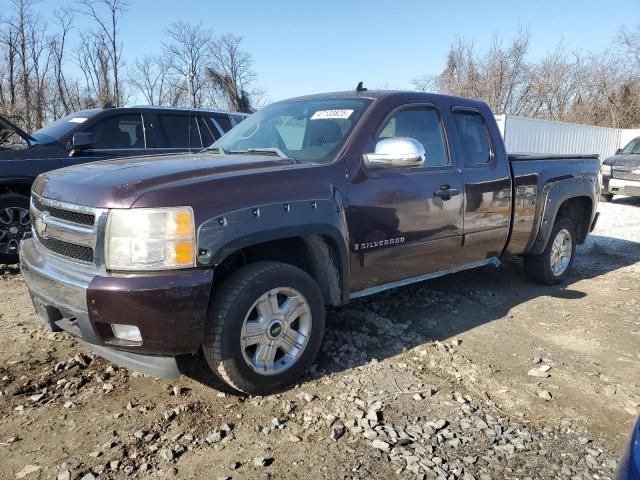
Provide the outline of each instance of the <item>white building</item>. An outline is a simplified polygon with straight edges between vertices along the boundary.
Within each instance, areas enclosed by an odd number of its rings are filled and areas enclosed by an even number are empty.
[[[640,129],[618,129],[527,118],[501,114],[496,116],[499,127],[505,141],[507,152],[512,153],[548,153],[571,154],[599,154],[601,161],[614,154],[617,149],[623,147],[632,139],[640,135]]]

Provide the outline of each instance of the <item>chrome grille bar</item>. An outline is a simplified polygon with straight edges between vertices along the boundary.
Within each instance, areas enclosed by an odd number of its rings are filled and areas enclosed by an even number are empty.
[[[104,224],[102,218],[106,216],[107,210],[68,203],[49,199],[33,194],[30,210],[34,236],[38,242],[46,251],[73,262],[88,265],[96,265],[102,257],[95,254],[100,244],[98,234],[100,225]]]

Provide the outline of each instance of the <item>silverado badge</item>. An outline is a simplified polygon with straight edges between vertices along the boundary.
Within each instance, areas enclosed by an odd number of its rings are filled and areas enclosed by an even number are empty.
[[[354,251],[359,251],[393,245],[400,244],[405,242],[405,237],[398,237],[389,239],[359,243],[354,244]]]

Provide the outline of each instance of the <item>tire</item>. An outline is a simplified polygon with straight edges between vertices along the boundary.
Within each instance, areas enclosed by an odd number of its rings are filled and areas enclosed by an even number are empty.
[[[574,223],[569,218],[559,217],[555,223],[544,251],[539,256],[531,256],[525,257],[525,269],[529,277],[535,282],[547,285],[555,285],[560,283],[566,278],[572,267],[575,257],[576,239]],[[554,270],[552,266],[552,260],[557,252],[554,248],[554,242],[559,239],[560,232],[564,235],[568,234],[571,242],[570,250],[570,256],[567,263],[560,266],[563,268]]]
[[[28,196],[14,193],[0,194],[0,264],[15,264],[19,262],[18,249],[18,245],[26,233],[32,230],[29,215],[29,210],[30,200]]]
[[[614,196],[613,194],[604,194],[604,193],[600,195],[600,200],[607,203],[612,201]]]
[[[241,268],[224,281],[213,297],[208,317],[205,338],[202,347],[207,364],[221,380],[240,393],[262,395],[279,391],[295,382],[310,366],[315,359],[320,348],[325,328],[325,311],[323,297],[317,284],[307,273],[291,265],[275,262],[257,262]],[[294,313],[288,316],[282,314],[286,306],[284,302],[289,301]],[[275,352],[268,361],[262,362],[259,350],[267,358],[269,352]],[[253,336],[244,335],[251,329]],[[273,301],[274,297],[278,305],[276,310]],[[258,312],[258,304],[262,310]]]

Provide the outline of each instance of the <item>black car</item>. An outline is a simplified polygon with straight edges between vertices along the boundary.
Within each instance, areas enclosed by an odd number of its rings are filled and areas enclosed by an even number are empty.
[[[0,263],[18,263],[17,251],[20,240],[30,230],[29,199],[31,186],[36,177],[44,172],[76,164],[121,157],[170,153],[195,152],[210,145],[247,116],[246,114],[218,111],[154,107],[130,107],[122,108],[107,107],[99,109],[83,110],[64,117],[31,134],[26,133],[10,122],[0,116]]]

